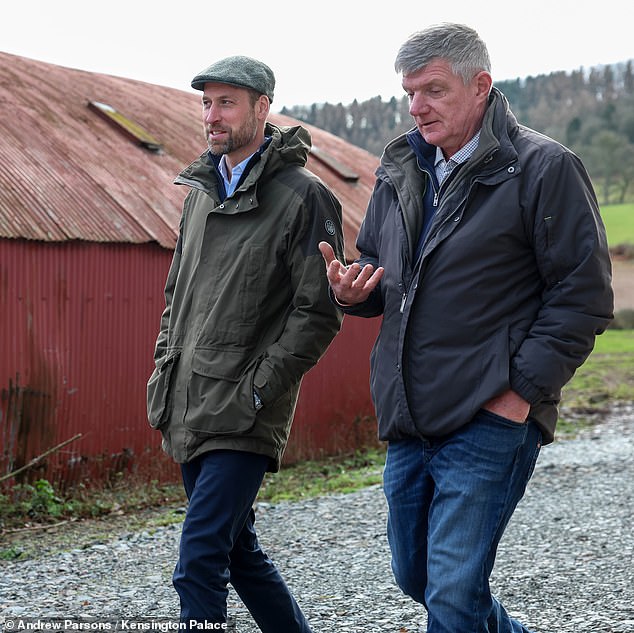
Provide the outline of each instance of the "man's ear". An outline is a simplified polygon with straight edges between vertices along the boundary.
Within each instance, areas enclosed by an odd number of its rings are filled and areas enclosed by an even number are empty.
[[[267,95],[260,95],[256,104],[256,114],[260,120],[265,120],[269,114],[270,108],[270,101]]]
[[[482,97],[487,98],[491,90],[493,82],[490,74],[486,71],[481,71],[476,75],[474,79],[476,88],[476,95]]]

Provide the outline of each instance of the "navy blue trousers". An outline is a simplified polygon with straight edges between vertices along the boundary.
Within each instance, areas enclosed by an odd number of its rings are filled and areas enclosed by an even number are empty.
[[[189,503],[182,530],[179,558],[173,576],[173,584],[180,598],[181,622],[189,624],[191,620],[219,625],[226,622],[227,610],[228,583],[231,583],[263,633],[312,633],[308,623],[277,569],[260,547],[254,527],[255,517],[252,507],[266,471],[269,459],[265,456],[238,451],[220,450],[206,453],[180,467]]]

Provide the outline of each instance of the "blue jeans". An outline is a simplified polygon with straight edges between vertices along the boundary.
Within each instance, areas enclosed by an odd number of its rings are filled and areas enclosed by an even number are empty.
[[[312,633],[304,616],[273,563],[260,548],[254,526],[255,517],[252,506],[265,474],[269,459],[265,456],[239,451],[219,450],[206,453],[180,467],[189,503],[182,530],[179,559],[173,575],[173,583],[180,599],[182,624],[194,620],[218,625],[226,622],[227,610],[228,583],[231,583],[263,633]]]
[[[489,582],[499,542],[532,474],[541,447],[541,432],[533,420],[520,424],[482,410],[464,427],[444,438],[428,440],[410,439],[389,442],[384,477],[384,489],[388,504],[388,537],[392,555],[392,568],[397,582],[404,592],[425,606],[428,614],[428,633],[528,633],[528,629],[509,616],[502,605],[491,594]]]

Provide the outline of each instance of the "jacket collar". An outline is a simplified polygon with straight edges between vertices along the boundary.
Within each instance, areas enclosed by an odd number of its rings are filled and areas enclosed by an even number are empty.
[[[515,134],[518,128],[517,120],[511,111],[507,98],[494,86],[489,99],[489,104],[483,120],[479,145],[471,160],[475,162],[483,159],[485,165],[493,162],[497,165],[504,164],[517,160],[518,156],[515,148],[512,143],[511,139]]]

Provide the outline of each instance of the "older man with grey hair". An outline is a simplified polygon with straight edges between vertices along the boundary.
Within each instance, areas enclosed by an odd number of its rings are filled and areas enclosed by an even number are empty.
[[[360,258],[348,268],[338,261],[329,245],[321,245],[334,298],[344,312],[364,317],[382,316],[382,326],[372,353],[371,384],[381,438],[389,443],[383,484],[388,503],[388,533],[394,574],[402,590],[428,609],[428,633],[528,632],[491,594],[489,583],[498,544],[531,476],[542,445],[553,441],[561,389],[593,349],[595,336],[604,331],[612,318],[613,300],[606,235],[589,178],[579,159],[564,146],[517,123],[503,94],[493,87],[487,48],[474,29],[458,24],[441,24],[413,34],[398,51],[396,64],[416,127],[387,144],[377,174],[377,181],[357,242]]]

